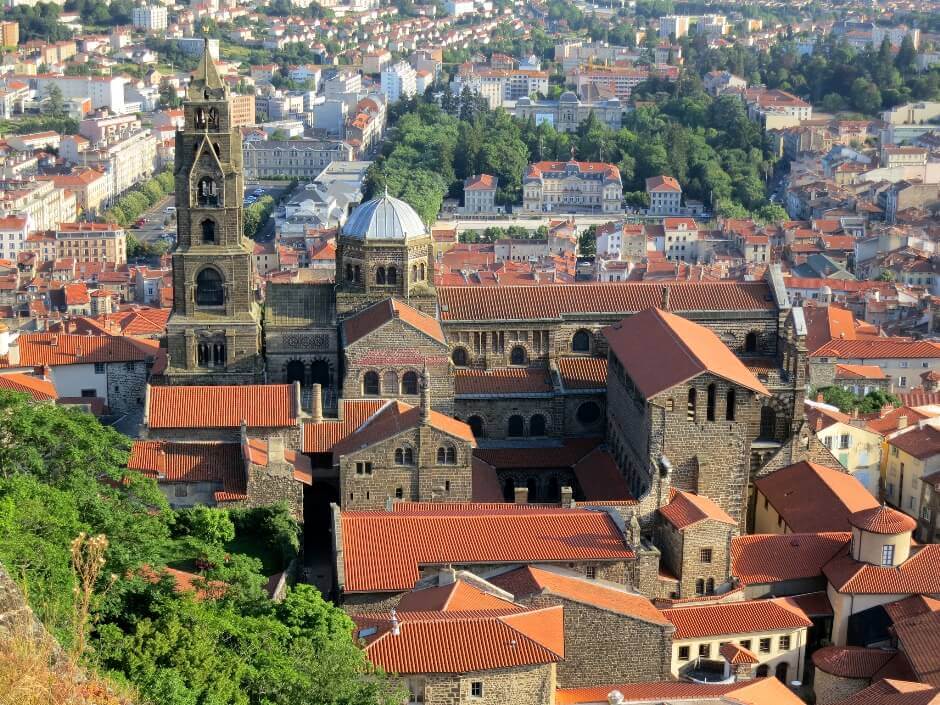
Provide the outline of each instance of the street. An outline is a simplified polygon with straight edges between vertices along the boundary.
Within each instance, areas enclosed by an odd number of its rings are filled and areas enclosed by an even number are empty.
[[[480,220],[467,220],[463,219],[445,220],[438,220],[433,227],[437,229],[453,228],[455,225],[458,232],[474,230],[482,231],[491,227],[507,228],[513,226],[523,227],[530,230],[534,230],[543,225],[548,226],[550,222],[573,218],[578,229],[582,230],[592,225],[599,225],[623,219],[624,214],[603,214],[599,215],[587,214],[570,214],[555,213],[542,216],[508,217]]]

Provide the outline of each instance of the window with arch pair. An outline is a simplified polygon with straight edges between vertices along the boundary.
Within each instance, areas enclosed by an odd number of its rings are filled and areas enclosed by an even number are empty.
[[[697,579],[695,585],[695,591],[697,595],[712,595],[715,591],[715,582],[713,578],[706,579],[708,580]]]
[[[361,282],[361,267],[358,265],[347,264],[345,269],[347,282],[353,282],[357,283]]]
[[[197,365],[200,367],[224,367],[226,363],[226,346],[224,342],[200,342],[197,346]]]
[[[374,371],[368,371],[363,375],[362,386],[362,393],[366,396],[379,396],[383,388],[388,395],[398,393],[399,387],[397,372],[391,371],[385,373],[384,384],[380,382],[379,374]],[[407,395],[417,395],[419,391],[418,375],[411,370],[401,377],[400,393]]]
[[[442,465],[452,465],[457,463],[456,455],[456,449],[452,446],[442,446],[437,449],[437,464]]]
[[[385,267],[377,267],[375,275],[375,283],[381,285],[396,285],[398,276],[397,270],[395,266],[390,266],[386,269]]]
[[[414,465],[414,453],[413,449],[409,447],[397,448],[395,451],[395,465]]]
[[[424,262],[419,264],[413,264],[411,268],[411,277],[412,281],[423,281],[426,276],[426,271]]]
[[[707,389],[706,408],[706,417],[708,421],[716,421],[716,408],[717,398],[716,385],[713,383],[708,385]],[[734,389],[730,389],[726,392],[725,401],[725,421],[735,421],[735,415],[736,395]]]
[[[513,415],[508,419],[507,428],[507,435],[510,437],[521,437],[525,436],[525,419],[520,415]],[[546,435],[547,422],[545,416],[540,414],[534,414],[529,421],[529,436],[542,436]]]

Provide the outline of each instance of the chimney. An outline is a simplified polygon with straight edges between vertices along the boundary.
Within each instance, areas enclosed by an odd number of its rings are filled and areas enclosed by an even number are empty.
[[[311,415],[313,423],[318,423],[323,420],[322,405],[322,389],[321,384],[316,383],[312,385],[312,404]]]
[[[52,347],[56,347],[58,343],[58,336],[56,335],[52,335],[50,339],[50,346]]]
[[[573,508],[573,492],[571,486],[562,486],[560,491],[561,499],[561,506],[564,508]]]
[[[618,690],[612,690],[607,696],[607,700],[609,705],[622,705],[625,701],[624,695]]]
[[[662,310],[670,310],[670,290],[668,286],[662,286]]]
[[[247,443],[248,438],[247,431],[247,423],[244,418],[240,420],[240,440],[242,444]]]
[[[816,402],[820,403],[824,403],[824,395],[821,393],[817,393],[816,398]]]
[[[293,388],[294,410],[294,416],[295,418],[300,416],[302,412],[302,395],[301,386],[299,381],[294,381],[292,384]]]
[[[282,464],[285,462],[284,447],[284,441],[282,437],[278,436],[273,436],[268,439],[268,464],[271,465],[273,463]]]
[[[523,505],[528,503],[528,488],[524,486],[522,487],[514,487],[514,500],[515,504],[521,504]]]
[[[430,396],[431,392],[430,387],[430,378],[426,364],[422,373],[421,395],[420,399],[421,419],[422,423],[428,423],[430,418],[431,405]]]
[[[897,424],[897,429],[902,429],[907,428],[909,421],[907,415],[902,415],[898,417]]]
[[[823,426],[822,414],[816,416],[814,428],[817,433],[822,430]]]
[[[453,565],[447,565],[440,571],[438,578],[438,584],[442,586],[452,584],[456,582],[456,572]]]
[[[396,609],[392,608],[390,616],[391,630],[391,634],[394,636],[400,636],[400,623],[398,618]]]

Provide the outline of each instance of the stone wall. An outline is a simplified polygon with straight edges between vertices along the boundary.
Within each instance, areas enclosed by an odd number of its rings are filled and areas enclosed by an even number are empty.
[[[871,681],[867,678],[846,678],[826,673],[818,668],[814,668],[813,689],[816,699],[816,705],[827,705],[847,699],[870,685]]]
[[[713,589],[718,588],[729,580],[730,573],[730,541],[738,532],[736,527],[708,519],[690,526],[681,531],[663,519],[657,533],[659,545],[663,553],[663,562],[668,568],[670,572],[679,578],[677,599],[689,598],[701,593],[696,590],[699,579],[707,591],[708,579],[712,580]],[[702,561],[702,549],[709,549],[711,553],[711,561],[707,563]]]
[[[141,361],[107,363],[106,370],[108,396],[107,400],[111,413],[115,415],[121,415],[136,412],[143,408],[148,374],[146,362]]]
[[[457,674],[429,674],[425,676],[424,705],[462,705],[471,701],[475,705],[506,705],[510,704],[529,705],[550,705],[554,702],[555,680],[555,663]],[[471,697],[472,683],[482,683],[482,697]]]
[[[518,600],[522,604],[539,608],[563,604],[565,633],[565,658],[557,667],[558,686],[566,688],[625,682],[669,680],[672,626],[663,626],[545,593]]]

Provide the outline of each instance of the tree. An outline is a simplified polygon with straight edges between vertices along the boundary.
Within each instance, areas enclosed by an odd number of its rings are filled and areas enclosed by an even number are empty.
[[[578,254],[582,256],[588,257],[596,255],[597,225],[592,225],[587,228],[579,235],[578,244]]]
[[[876,413],[886,406],[890,405],[895,407],[899,407],[903,404],[898,396],[879,390],[874,390],[869,392],[862,398],[858,404],[858,409],[860,413]]]
[[[910,34],[906,34],[902,40],[897,56],[895,57],[894,64],[899,71],[905,74],[914,71],[917,52]]]
[[[850,92],[853,107],[860,112],[864,114],[871,115],[876,113],[882,108],[882,98],[881,93],[877,85],[865,78],[856,78],[852,84]]]
[[[219,546],[233,540],[235,536],[235,527],[226,510],[211,508],[201,505],[197,505],[178,512],[176,522],[177,532],[210,545]]]
[[[849,413],[855,408],[858,403],[857,397],[849,390],[839,387],[832,386],[827,388],[822,391],[825,403],[836,407],[844,413]]]
[[[66,113],[63,95],[61,88],[54,84],[50,84],[47,89],[46,93],[48,101],[48,112],[54,117],[60,118],[64,117]]]

